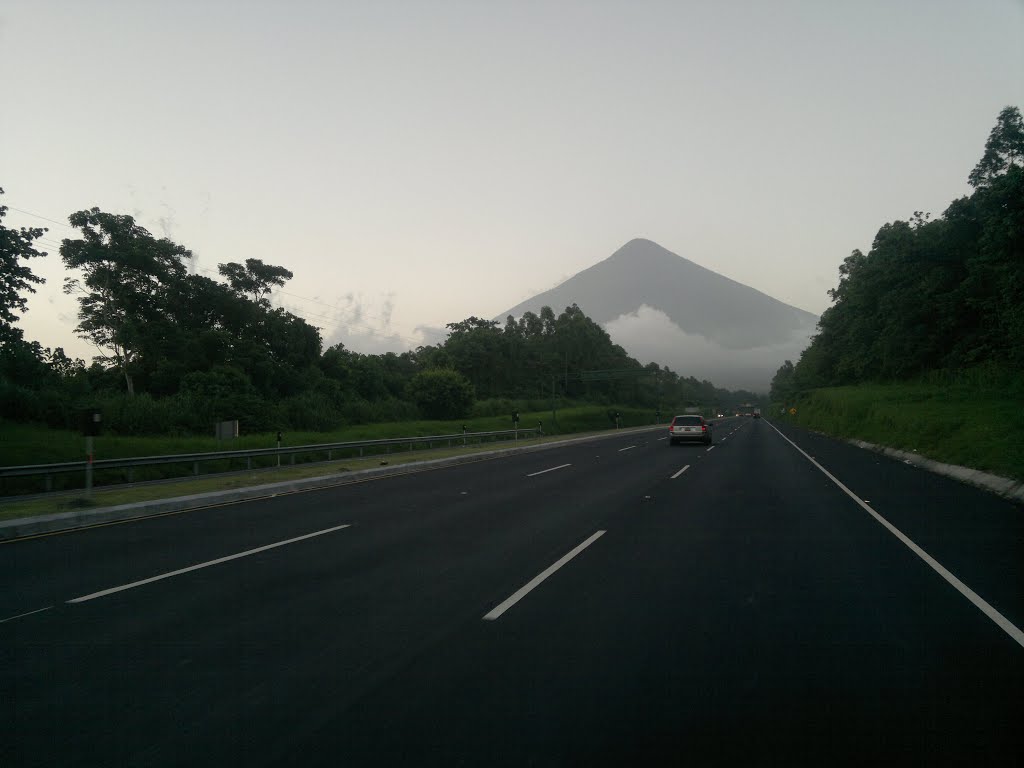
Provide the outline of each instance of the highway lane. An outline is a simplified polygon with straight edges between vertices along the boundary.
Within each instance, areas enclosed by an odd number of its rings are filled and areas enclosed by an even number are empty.
[[[122,690],[108,696],[108,681],[122,678],[123,635],[151,645],[153,658],[130,659],[136,689],[164,691],[179,689],[180,681],[162,677],[160,672],[193,663],[191,649],[206,646],[214,652],[200,661],[215,669],[232,668],[242,676],[227,709],[244,710],[245,691],[262,683],[245,668],[239,670],[232,658],[235,648],[253,649],[249,631],[270,596],[285,613],[282,622],[260,634],[265,642],[292,643],[301,635],[320,639],[321,595],[335,588],[345,590],[358,574],[357,593],[332,600],[331,607],[352,618],[342,638],[354,649],[338,651],[357,668],[373,663],[362,659],[368,654],[402,656],[404,643],[436,589],[444,595],[454,572],[470,586],[489,570],[504,568],[509,557],[527,558],[528,568],[546,561],[576,535],[568,523],[618,502],[610,492],[617,482],[631,498],[646,481],[642,473],[607,471],[608,460],[620,468],[637,464],[637,450],[621,453],[616,449],[638,444],[636,434],[476,465],[475,473],[455,470],[398,477],[385,485],[370,483],[267,500],[261,503],[106,528],[10,545],[15,557],[5,561],[5,593],[29,594],[42,574],[48,599],[58,601],[52,614],[28,617],[8,629],[27,632],[41,626],[98,617],[81,640],[61,645],[75,668],[67,687],[85,699],[123,705],[108,716],[133,723],[135,698]],[[75,597],[340,523],[343,518],[367,536],[346,538],[347,530],[321,540],[303,542],[300,556],[292,558],[282,549],[259,554],[254,564],[238,562],[201,571],[106,598],[112,610],[98,600],[81,606],[95,609],[87,614],[58,602]],[[17,715],[30,719],[34,710],[52,724],[51,712],[74,708],[43,657],[38,667],[19,663],[14,684],[17,688],[43,676],[57,693],[37,699],[22,696]],[[208,714],[223,682],[211,674],[212,690],[184,691],[162,704],[169,709],[181,701],[180,717],[215,722]],[[567,495],[555,472],[525,479],[537,470],[565,463],[573,461],[583,482],[578,490]],[[46,734],[44,741],[67,742],[65,753],[87,754],[77,735],[58,730]],[[388,614],[369,630],[385,634],[383,641],[362,635],[363,618],[384,607]],[[192,634],[192,617],[212,617],[212,625],[200,618],[199,637]],[[127,739],[142,734],[131,727]],[[320,646],[306,649],[312,657]],[[297,616],[310,623],[307,631]]]
[[[644,445],[664,435],[664,428],[645,433],[635,433],[502,458],[498,470],[494,460],[472,465],[480,471],[459,472],[456,468],[411,473],[386,480],[362,481],[312,494],[287,494],[252,502],[119,524],[11,544],[5,550],[0,543],[0,579],[6,588],[0,596],[0,619],[64,602],[72,591],[90,592],[173,570],[346,522],[357,525],[371,520],[376,525],[416,527],[423,527],[461,507],[489,506],[508,503],[511,509],[545,502],[547,494],[559,493],[564,483],[552,475],[529,478],[529,474],[567,463],[573,466],[573,478],[596,469],[600,473],[610,460],[620,467],[630,467],[640,454],[619,449],[637,444]],[[633,476],[627,472],[618,479],[631,482]]]
[[[834,747],[855,754],[996,756],[1019,745],[1011,724],[1019,701],[1022,649],[841,492],[762,421],[730,420],[716,432],[717,446],[665,446],[663,431],[622,436],[467,466],[0,547],[3,577],[24,608],[45,597],[54,608],[0,625],[4,664],[4,764],[321,764],[392,762],[492,762],[558,764],[645,755],[652,759],[825,755]],[[77,604],[65,600],[338,525],[346,528]],[[606,532],[493,622],[483,616],[599,530]],[[1002,588],[1002,602],[1020,607],[1019,573],[984,561],[971,567]]]

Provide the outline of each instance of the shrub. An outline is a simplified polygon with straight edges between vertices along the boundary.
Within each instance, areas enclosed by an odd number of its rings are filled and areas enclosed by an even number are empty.
[[[340,412],[327,396],[313,392],[307,392],[284,400],[282,404],[282,415],[287,429],[295,430],[325,432],[340,428],[343,424],[344,420]]]
[[[449,419],[460,418],[468,415],[474,401],[474,392],[472,384],[460,373],[447,369],[432,369],[415,374],[408,386],[409,398],[415,403],[427,419]]]
[[[175,406],[172,400],[157,400],[145,393],[133,396],[123,395],[109,395],[94,403],[102,415],[102,428],[104,432],[125,435],[157,435],[166,433],[169,426],[175,424],[182,415]]]

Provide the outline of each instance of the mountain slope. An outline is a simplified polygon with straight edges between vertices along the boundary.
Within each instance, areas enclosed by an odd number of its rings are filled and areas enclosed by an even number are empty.
[[[817,317],[689,261],[646,239],[633,239],[605,260],[579,273],[552,289],[534,296],[498,316],[500,321],[510,314],[517,318],[528,311],[538,313],[543,306],[550,306],[557,314],[575,302],[587,315],[605,327],[614,340],[639,359],[668,365],[679,373],[708,379],[721,386],[766,390],[772,376],[784,359],[797,359],[816,327]]]
[[[646,306],[662,312],[677,326],[688,334],[697,334],[728,349],[746,349],[784,342],[796,331],[813,330],[818,318],[812,313],[790,306],[756,290],[718,274],[673,253],[649,240],[633,239],[604,261],[578,273],[558,286],[522,302],[501,315],[502,320],[509,314],[518,317],[528,311],[536,313],[544,306],[549,306],[557,313],[575,302],[590,317],[603,325]]]

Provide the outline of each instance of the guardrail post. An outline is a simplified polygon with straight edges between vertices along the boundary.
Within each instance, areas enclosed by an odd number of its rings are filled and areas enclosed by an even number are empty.
[[[199,463],[200,462],[197,461],[193,462],[193,472],[194,476],[198,476],[199,474]]]

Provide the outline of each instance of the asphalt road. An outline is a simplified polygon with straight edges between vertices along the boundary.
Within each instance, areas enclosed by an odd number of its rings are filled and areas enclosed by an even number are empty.
[[[1017,762],[1024,751],[1024,509],[994,496],[833,440],[742,417],[718,422],[715,446],[667,446],[663,428],[426,472],[0,545],[0,766],[440,765],[993,764]]]

